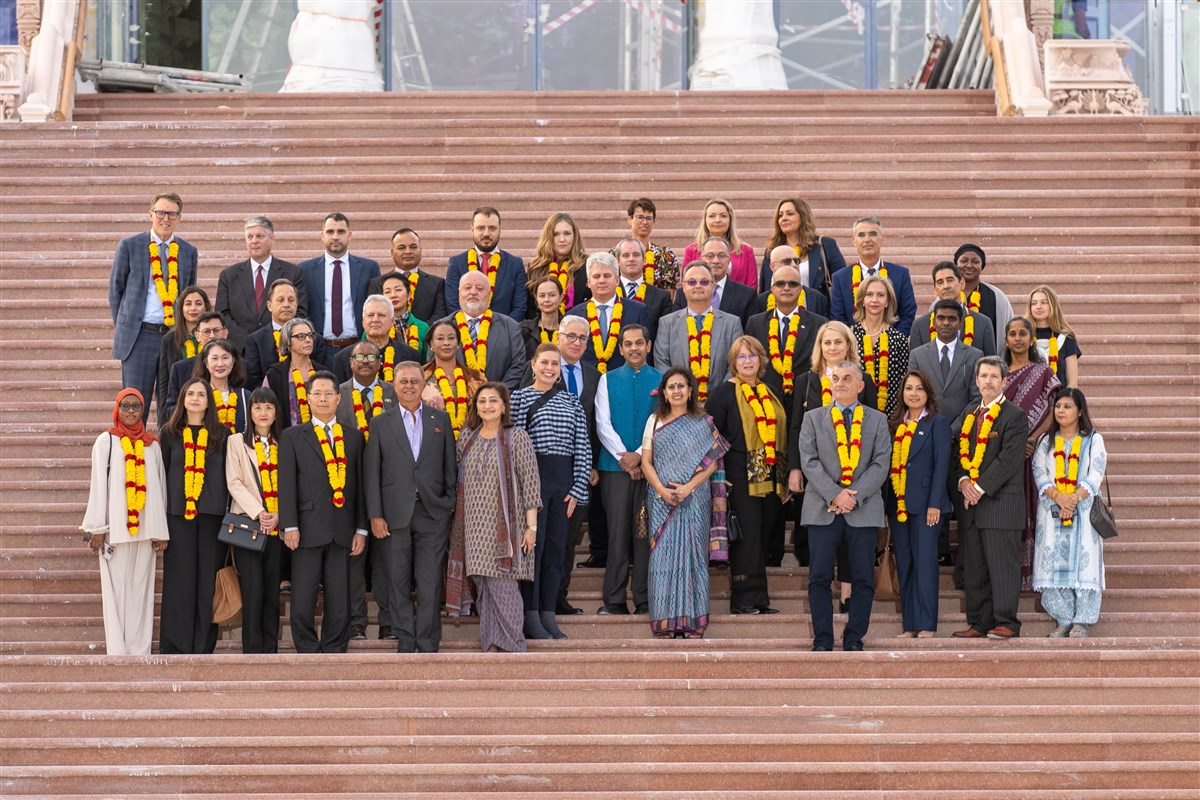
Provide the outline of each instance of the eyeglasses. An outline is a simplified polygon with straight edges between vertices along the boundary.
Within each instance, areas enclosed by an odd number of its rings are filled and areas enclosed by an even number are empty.
[[[786,257],[772,263],[773,265],[786,266],[795,266],[799,264],[799,260],[794,257]]]
[[[736,361],[740,363],[745,363],[758,360],[759,357],[756,353],[750,352],[748,353],[741,353],[736,356]]]
[[[157,209],[151,211],[157,219],[161,220],[165,219],[176,220],[180,217],[180,212],[176,211],[155,210]]]
[[[798,281],[779,280],[772,283],[773,288],[784,288],[793,289],[801,287],[802,283]]]
[[[315,339],[315,334],[310,332],[308,333],[294,333],[289,338],[302,341],[311,341]]]
[[[339,396],[337,392],[329,391],[311,391],[307,394],[310,398],[325,399]]]
[[[363,354],[354,354],[350,357],[357,363],[373,363],[378,360],[378,356],[374,354]]]
[[[560,338],[572,343],[583,343],[588,339],[588,335],[582,334],[561,334]]]
[[[420,385],[424,383],[424,380],[412,378],[408,379],[395,378],[394,383],[400,385]]]
[[[142,403],[138,402],[130,403],[124,402],[119,404],[119,409],[126,412],[141,411],[144,407]]]
[[[709,287],[713,282],[708,279],[689,279],[684,281],[685,285],[689,287]]]
[[[719,261],[728,261],[732,257],[727,253],[722,252],[720,253],[712,253],[704,254],[701,258],[705,261],[710,261],[714,260]]]
[[[634,215],[633,218],[634,222],[642,223],[655,222],[655,216],[639,215]]]
[[[227,330],[224,326],[217,328],[213,328],[197,329],[196,333],[199,335],[210,336],[219,336]]]

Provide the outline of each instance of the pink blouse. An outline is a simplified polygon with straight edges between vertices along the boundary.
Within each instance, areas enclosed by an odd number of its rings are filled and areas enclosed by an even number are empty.
[[[730,278],[738,282],[757,289],[758,285],[758,273],[759,265],[755,258],[753,247],[743,242],[739,251],[731,254]],[[701,259],[700,249],[693,243],[688,245],[684,252],[684,256],[681,267]]]

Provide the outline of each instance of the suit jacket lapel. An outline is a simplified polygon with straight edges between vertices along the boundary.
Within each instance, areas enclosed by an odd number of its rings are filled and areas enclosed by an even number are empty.
[[[425,460],[428,453],[431,449],[432,440],[436,434],[432,411],[422,405],[422,442],[421,451],[416,461],[419,463]]]
[[[316,454],[323,464],[325,460],[325,456],[315,431],[315,428],[311,421],[307,423],[302,423],[307,430],[303,438],[306,440],[310,447]]]
[[[909,458],[910,463],[913,458],[923,449],[930,438],[929,429],[932,424],[932,417],[928,416],[919,421],[913,436],[913,440],[910,445]]]
[[[408,437],[406,426],[402,415],[402,411],[398,410],[397,413],[389,415],[392,433],[399,442],[401,450],[410,462],[416,463]]]

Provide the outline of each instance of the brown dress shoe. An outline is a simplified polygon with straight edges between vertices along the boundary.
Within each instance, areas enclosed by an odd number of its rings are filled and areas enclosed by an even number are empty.
[[[1005,626],[997,626],[987,632],[987,637],[991,639],[1000,639],[1004,640],[1019,637],[1018,633]]]
[[[982,638],[986,636],[986,634],[973,628],[969,628],[955,632],[951,635],[955,638],[965,638],[969,639],[974,638]]]

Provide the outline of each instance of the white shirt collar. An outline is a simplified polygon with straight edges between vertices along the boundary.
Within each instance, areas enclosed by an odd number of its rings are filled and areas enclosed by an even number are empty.
[[[331,269],[335,260],[339,260],[344,265],[348,266],[350,259],[350,255],[348,251],[346,253],[336,259],[327,252],[325,254],[325,265],[327,269]]]

